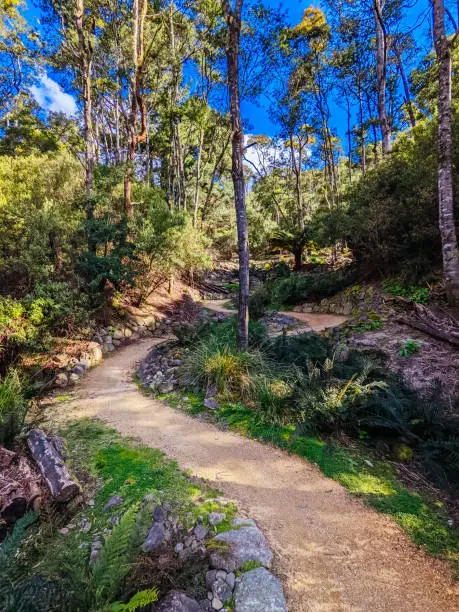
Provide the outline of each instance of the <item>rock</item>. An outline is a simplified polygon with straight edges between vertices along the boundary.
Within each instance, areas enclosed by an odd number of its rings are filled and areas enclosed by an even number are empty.
[[[234,573],[233,572],[229,572],[226,577],[226,581],[230,588],[233,589],[234,589],[236,578]]]
[[[174,383],[171,381],[167,381],[165,382],[160,384],[158,388],[160,393],[163,394],[169,393],[173,391],[174,389]]]
[[[180,359],[174,359],[169,362],[169,363],[172,367],[176,367],[181,366],[182,362],[182,360]]]
[[[194,535],[198,540],[202,540],[206,537],[208,533],[208,529],[203,525],[197,525],[193,530]]]
[[[102,542],[101,538],[97,537],[93,542],[91,548],[91,550],[89,562],[90,565],[94,565],[97,561],[99,556],[100,550],[101,550],[103,545]]]
[[[221,579],[226,580],[227,572],[223,570],[219,570],[217,571],[216,572],[216,579]]]
[[[119,329],[115,329],[115,330],[113,333],[113,339],[116,340],[120,340],[124,338],[124,334],[123,330]]]
[[[187,596],[185,593],[177,591],[172,591],[156,606],[156,612],[202,612],[200,604],[195,600]]]
[[[115,347],[111,341],[109,342],[104,342],[103,347],[103,352],[106,353],[110,353],[114,351],[115,351]]]
[[[88,506],[93,507],[95,506],[95,501],[94,499],[90,499],[88,502]]]
[[[91,362],[91,366],[97,365],[103,358],[102,347],[99,345],[103,343],[99,341],[98,345],[92,347],[91,352],[91,356],[90,360]]]
[[[69,385],[73,386],[77,384],[78,384],[79,380],[80,380],[80,376],[75,373],[71,373],[69,376],[68,381]]]
[[[67,387],[68,383],[68,379],[67,374],[63,373],[59,373],[56,377],[54,382],[55,386],[59,388],[63,388]]]
[[[108,511],[109,510],[113,507],[120,504],[124,501],[124,498],[120,496],[114,495],[116,496],[112,496],[104,506],[104,511]]]
[[[225,602],[231,599],[233,589],[230,587],[224,578],[217,578],[215,582],[214,582],[212,586],[212,590],[213,596],[222,602]]]
[[[283,594],[281,582],[264,568],[258,568],[243,574],[235,589],[235,612],[287,612],[286,602]]]
[[[205,600],[200,601],[201,609],[204,612],[212,612],[213,610],[211,602],[207,599]]]
[[[214,526],[218,525],[224,521],[226,517],[226,513],[221,513],[213,512],[208,515],[208,521],[210,525]]]
[[[215,570],[209,570],[206,574],[206,584],[209,589],[211,589],[214,582],[215,582],[216,578],[217,571]]]
[[[214,597],[212,600],[212,608],[215,610],[220,610],[223,608],[223,604],[218,598]]]
[[[178,543],[177,543],[174,549],[174,550],[176,553],[180,553],[184,548],[184,544],[180,542]]]
[[[71,369],[71,373],[73,373],[77,375],[77,376],[81,376],[86,373],[87,368],[86,368],[82,365],[79,363],[78,363]]]
[[[225,570],[231,572],[240,567],[247,561],[256,561],[269,568],[271,564],[273,555],[267,544],[264,536],[260,530],[256,527],[254,522],[249,519],[236,519],[233,523],[234,526],[244,525],[246,522],[249,526],[243,526],[238,529],[218,534],[215,538],[215,541],[227,544],[229,548],[228,551],[214,551],[211,555],[211,562],[213,568]]]
[[[69,529],[65,527],[60,529],[59,528],[59,532],[60,534],[65,536],[68,535],[69,531]]]
[[[211,410],[216,410],[220,408],[220,407],[219,403],[214,400],[214,399],[206,397],[203,403],[205,407]]]
[[[129,327],[125,327],[124,332],[124,336],[125,338],[129,338],[131,337],[133,332],[131,330]]]
[[[151,552],[156,550],[161,547],[165,539],[166,535],[163,523],[154,523],[148,532],[147,537],[142,546],[142,550],[145,552]]]
[[[166,519],[167,515],[164,509],[161,505],[157,505],[154,509],[153,514],[152,512],[153,519],[157,522],[164,522]]]

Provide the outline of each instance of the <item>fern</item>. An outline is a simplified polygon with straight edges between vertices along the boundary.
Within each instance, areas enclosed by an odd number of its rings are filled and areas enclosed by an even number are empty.
[[[16,522],[14,530],[4,541],[0,547],[0,602],[4,602],[9,595],[12,589],[26,578],[26,573],[21,562],[19,553],[28,529],[37,519],[36,512],[29,512]]]
[[[134,612],[156,602],[158,599],[158,591],[155,587],[150,589],[144,590],[137,593],[126,603],[117,602],[112,605],[111,612]]]
[[[119,522],[114,528],[111,536],[106,540],[105,544],[101,550],[99,558],[93,569],[92,576],[94,583],[96,595],[96,604],[101,604],[113,601],[117,594],[120,584],[129,571],[131,565],[133,553],[132,540],[133,529],[139,504],[139,502],[128,509]]]

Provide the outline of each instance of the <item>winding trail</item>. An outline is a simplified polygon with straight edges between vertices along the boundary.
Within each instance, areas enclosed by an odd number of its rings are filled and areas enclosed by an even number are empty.
[[[66,419],[81,416],[97,416],[124,433],[137,436],[146,444],[159,448],[185,468],[220,489],[260,525],[276,554],[275,570],[283,579],[290,612],[380,611],[433,612],[459,610],[459,592],[452,583],[449,567],[420,552],[390,519],[376,513],[351,497],[344,488],[326,477],[312,464],[276,449],[219,429],[212,425],[187,416],[163,403],[143,395],[132,381],[135,366],[158,341],[148,339],[123,348],[86,375],[73,401],[55,405],[56,417]]]

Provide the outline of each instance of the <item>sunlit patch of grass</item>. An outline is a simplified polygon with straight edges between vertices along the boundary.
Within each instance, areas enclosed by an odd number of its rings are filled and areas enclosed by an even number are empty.
[[[391,516],[413,541],[418,546],[422,546],[430,553],[450,562],[455,569],[459,572],[459,531],[449,526],[447,522],[447,516],[441,507],[430,500],[406,488],[398,479],[391,466],[384,462],[371,458],[370,466],[365,455],[356,449],[350,450],[336,443],[325,442],[316,437],[298,435],[293,424],[284,427],[263,423],[254,412],[240,404],[225,404],[215,413],[217,419],[227,424],[234,430],[248,437],[265,442],[269,442],[280,448],[296,454],[316,464],[325,475],[336,481],[378,511]]]
[[[72,396],[68,394],[64,395],[57,396],[53,399],[58,403],[61,403],[70,401],[72,398]]]

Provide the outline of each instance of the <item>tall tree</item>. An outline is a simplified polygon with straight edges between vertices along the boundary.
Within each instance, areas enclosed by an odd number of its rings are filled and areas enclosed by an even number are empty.
[[[452,149],[453,136],[452,131],[452,95],[451,60],[451,47],[452,41],[448,39],[445,28],[445,13],[444,0],[432,0],[434,24],[433,33],[438,65],[438,83],[439,87],[438,104],[438,185],[439,207],[439,224],[442,243],[443,269],[448,300],[451,304],[459,305],[459,255],[454,213],[453,184]]]
[[[241,16],[243,0],[236,0],[234,10],[229,0],[223,0],[223,8],[228,30],[227,57],[228,82],[230,101],[230,112],[232,128],[232,174],[234,191],[238,240],[239,268],[239,306],[238,329],[238,342],[241,349],[245,351],[248,347],[249,299],[249,254],[248,233],[246,213],[245,188],[243,160],[244,148],[244,136],[241,118],[239,74],[239,54],[242,20]]]
[[[139,143],[145,140],[147,133],[147,118],[146,107],[143,95],[143,82],[145,57],[144,46],[144,33],[148,4],[147,0],[134,0],[133,11],[133,25],[132,58],[133,68],[131,80],[131,90],[130,94],[131,102],[131,108],[128,120],[128,140],[127,161],[124,182],[125,212],[128,217],[132,216],[133,212],[132,193],[131,195],[134,156]],[[139,116],[140,114],[140,127],[138,127]]]
[[[376,34],[376,70],[379,120],[382,136],[382,143],[383,153],[389,153],[391,149],[391,136],[392,132],[391,123],[387,111],[386,101],[387,73],[388,39],[385,21],[383,15],[385,0],[374,0],[373,6]]]

